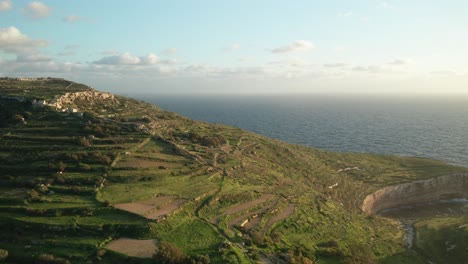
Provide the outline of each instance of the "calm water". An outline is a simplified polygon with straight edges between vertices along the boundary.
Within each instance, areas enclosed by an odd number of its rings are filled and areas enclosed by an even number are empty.
[[[163,108],[197,120],[230,125],[238,127],[291,143],[300,144],[341,152],[366,152],[396,155],[428,157],[443,160],[452,164],[468,166],[468,97],[425,96],[420,97],[332,96],[321,95],[287,96],[191,96],[179,95],[175,96],[131,95],[157,105]]]

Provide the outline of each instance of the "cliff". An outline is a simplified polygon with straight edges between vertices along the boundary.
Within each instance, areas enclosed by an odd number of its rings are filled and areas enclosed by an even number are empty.
[[[382,210],[396,207],[404,205],[424,203],[446,199],[461,198],[468,198],[468,173],[462,173],[450,175],[442,176],[426,180],[421,180],[383,188],[367,196],[364,200],[361,209],[368,214],[374,214]]]

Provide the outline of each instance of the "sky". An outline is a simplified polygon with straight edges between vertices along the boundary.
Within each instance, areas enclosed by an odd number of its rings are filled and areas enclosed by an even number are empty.
[[[352,0],[300,0],[290,1],[268,0],[238,0],[234,1],[204,0],[173,0],[169,1],[149,0],[130,1],[116,0],[65,0],[36,1],[0,0],[0,76],[19,77],[60,77],[87,84],[101,90],[119,93],[190,94],[224,94],[357,93],[468,94],[468,0]]]

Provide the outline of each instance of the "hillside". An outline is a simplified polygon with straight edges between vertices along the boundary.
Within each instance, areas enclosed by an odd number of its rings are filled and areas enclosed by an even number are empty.
[[[423,261],[415,252],[407,250],[404,243],[404,231],[396,221],[374,215],[368,216],[359,209],[365,196],[385,186],[468,171],[462,168],[427,159],[350,153],[337,153],[280,142],[237,128],[194,121],[141,101],[97,91],[85,85],[54,78],[21,80],[1,78],[0,87],[0,248],[8,251],[8,261],[29,263],[37,259],[79,263],[151,263],[154,250],[159,249],[158,257],[180,262],[182,253],[194,263],[312,263],[318,260],[322,263],[396,263],[417,263]]]

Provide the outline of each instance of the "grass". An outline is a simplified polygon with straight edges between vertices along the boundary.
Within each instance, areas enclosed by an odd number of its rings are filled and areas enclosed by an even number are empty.
[[[151,236],[153,237],[157,237],[163,241],[171,242],[177,245],[189,255],[208,254],[212,254],[212,252],[216,250],[220,243],[222,243],[224,239],[222,235],[218,233],[212,225],[192,216],[181,213],[171,218],[171,221],[162,222],[157,224],[150,224]]]
[[[428,259],[434,262],[441,263],[465,263],[468,258],[468,219],[464,216],[459,216],[457,217],[439,217],[423,220],[418,222],[414,225],[416,232],[415,249]]]

